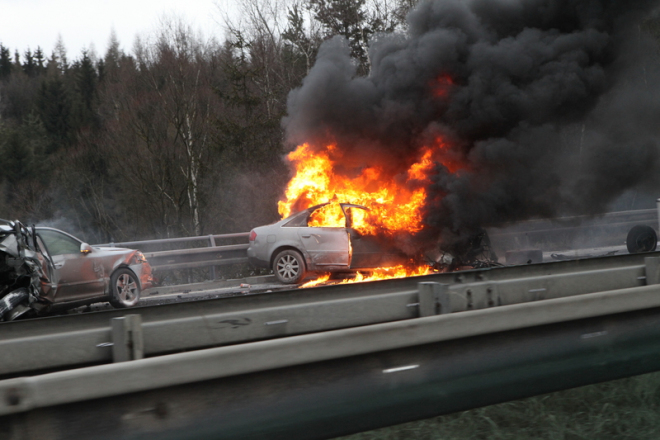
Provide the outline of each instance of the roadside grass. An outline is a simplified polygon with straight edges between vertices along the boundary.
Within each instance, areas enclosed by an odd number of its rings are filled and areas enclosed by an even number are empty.
[[[342,440],[389,440],[408,439],[431,440],[593,440],[654,440],[660,438],[660,372],[592,385],[447,415],[338,438]]]

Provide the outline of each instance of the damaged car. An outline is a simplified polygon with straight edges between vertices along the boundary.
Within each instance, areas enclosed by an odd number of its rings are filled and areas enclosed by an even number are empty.
[[[12,320],[32,310],[39,311],[48,306],[40,299],[55,293],[57,286],[57,281],[54,265],[43,243],[35,232],[35,228],[28,229],[19,222],[3,221],[0,225],[0,320]]]
[[[309,272],[346,272],[392,266],[404,263],[408,260],[405,256],[390,249],[384,249],[383,243],[372,236],[361,234],[351,226],[355,210],[369,210],[362,205],[339,203],[343,216],[342,227],[313,226],[313,218],[316,212],[329,204],[325,203],[311,207],[273,224],[254,228],[249,235],[248,259],[254,266],[272,269],[278,280],[286,284],[300,283]]]
[[[132,307],[137,304],[142,290],[151,286],[153,281],[151,267],[142,253],[132,249],[108,247],[94,247],[63,231],[47,227],[25,227],[19,222],[2,221],[0,225],[0,289],[0,320],[13,320],[24,314],[43,314],[53,311],[58,311],[106,300],[116,308]]]

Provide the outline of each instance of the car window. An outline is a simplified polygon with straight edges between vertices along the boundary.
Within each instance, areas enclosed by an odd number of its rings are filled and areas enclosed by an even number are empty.
[[[338,227],[342,228],[346,227],[346,219],[339,203],[330,203],[325,205],[324,205],[315,210],[310,214],[307,226],[312,227]]]
[[[37,233],[42,239],[46,246],[50,255],[74,254],[80,252],[81,242],[73,238],[59,232],[50,230],[41,230]]]
[[[41,237],[37,234],[36,237],[37,245],[40,251],[49,258],[51,257],[50,253],[47,246],[43,241]]]
[[[306,210],[292,217],[288,222],[283,225],[283,227],[302,227],[307,226],[307,219],[309,214]]]
[[[353,227],[364,224],[367,220],[368,211],[364,207],[350,206],[344,206],[344,210],[346,215],[346,226],[350,228]]]

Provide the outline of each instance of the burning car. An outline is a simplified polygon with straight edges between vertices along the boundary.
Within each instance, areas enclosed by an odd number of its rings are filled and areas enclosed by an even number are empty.
[[[321,212],[332,206],[329,202],[308,208],[273,224],[255,228],[250,232],[248,254],[249,261],[254,265],[260,267],[271,268],[279,281],[288,284],[300,283],[308,272],[343,272],[398,265],[407,260],[405,256],[384,248],[383,244],[373,236],[362,234],[352,227],[354,218],[364,216],[367,208],[360,205],[345,203],[333,204],[340,207],[330,225],[316,221]]]
[[[5,221],[0,227],[0,320],[13,320],[26,313],[42,314],[52,310],[71,308],[100,301],[108,301],[115,307],[121,308],[134,306],[138,303],[142,289],[150,287],[152,283],[151,267],[140,251],[122,248],[94,247],[63,231],[47,227],[27,228],[18,221],[12,222]]]

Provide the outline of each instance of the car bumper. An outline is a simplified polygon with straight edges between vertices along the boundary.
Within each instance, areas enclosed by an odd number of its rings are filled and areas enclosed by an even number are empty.
[[[252,265],[256,267],[265,268],[269,268],[269,264],[265,261],[252,256],[248,256],[248,262]]]
[[[151,265],[142,263],[129,266],[130,268],[136,275],[140,280],[140,284],[141,290],[147,289],[153,286],[154,282]]]

